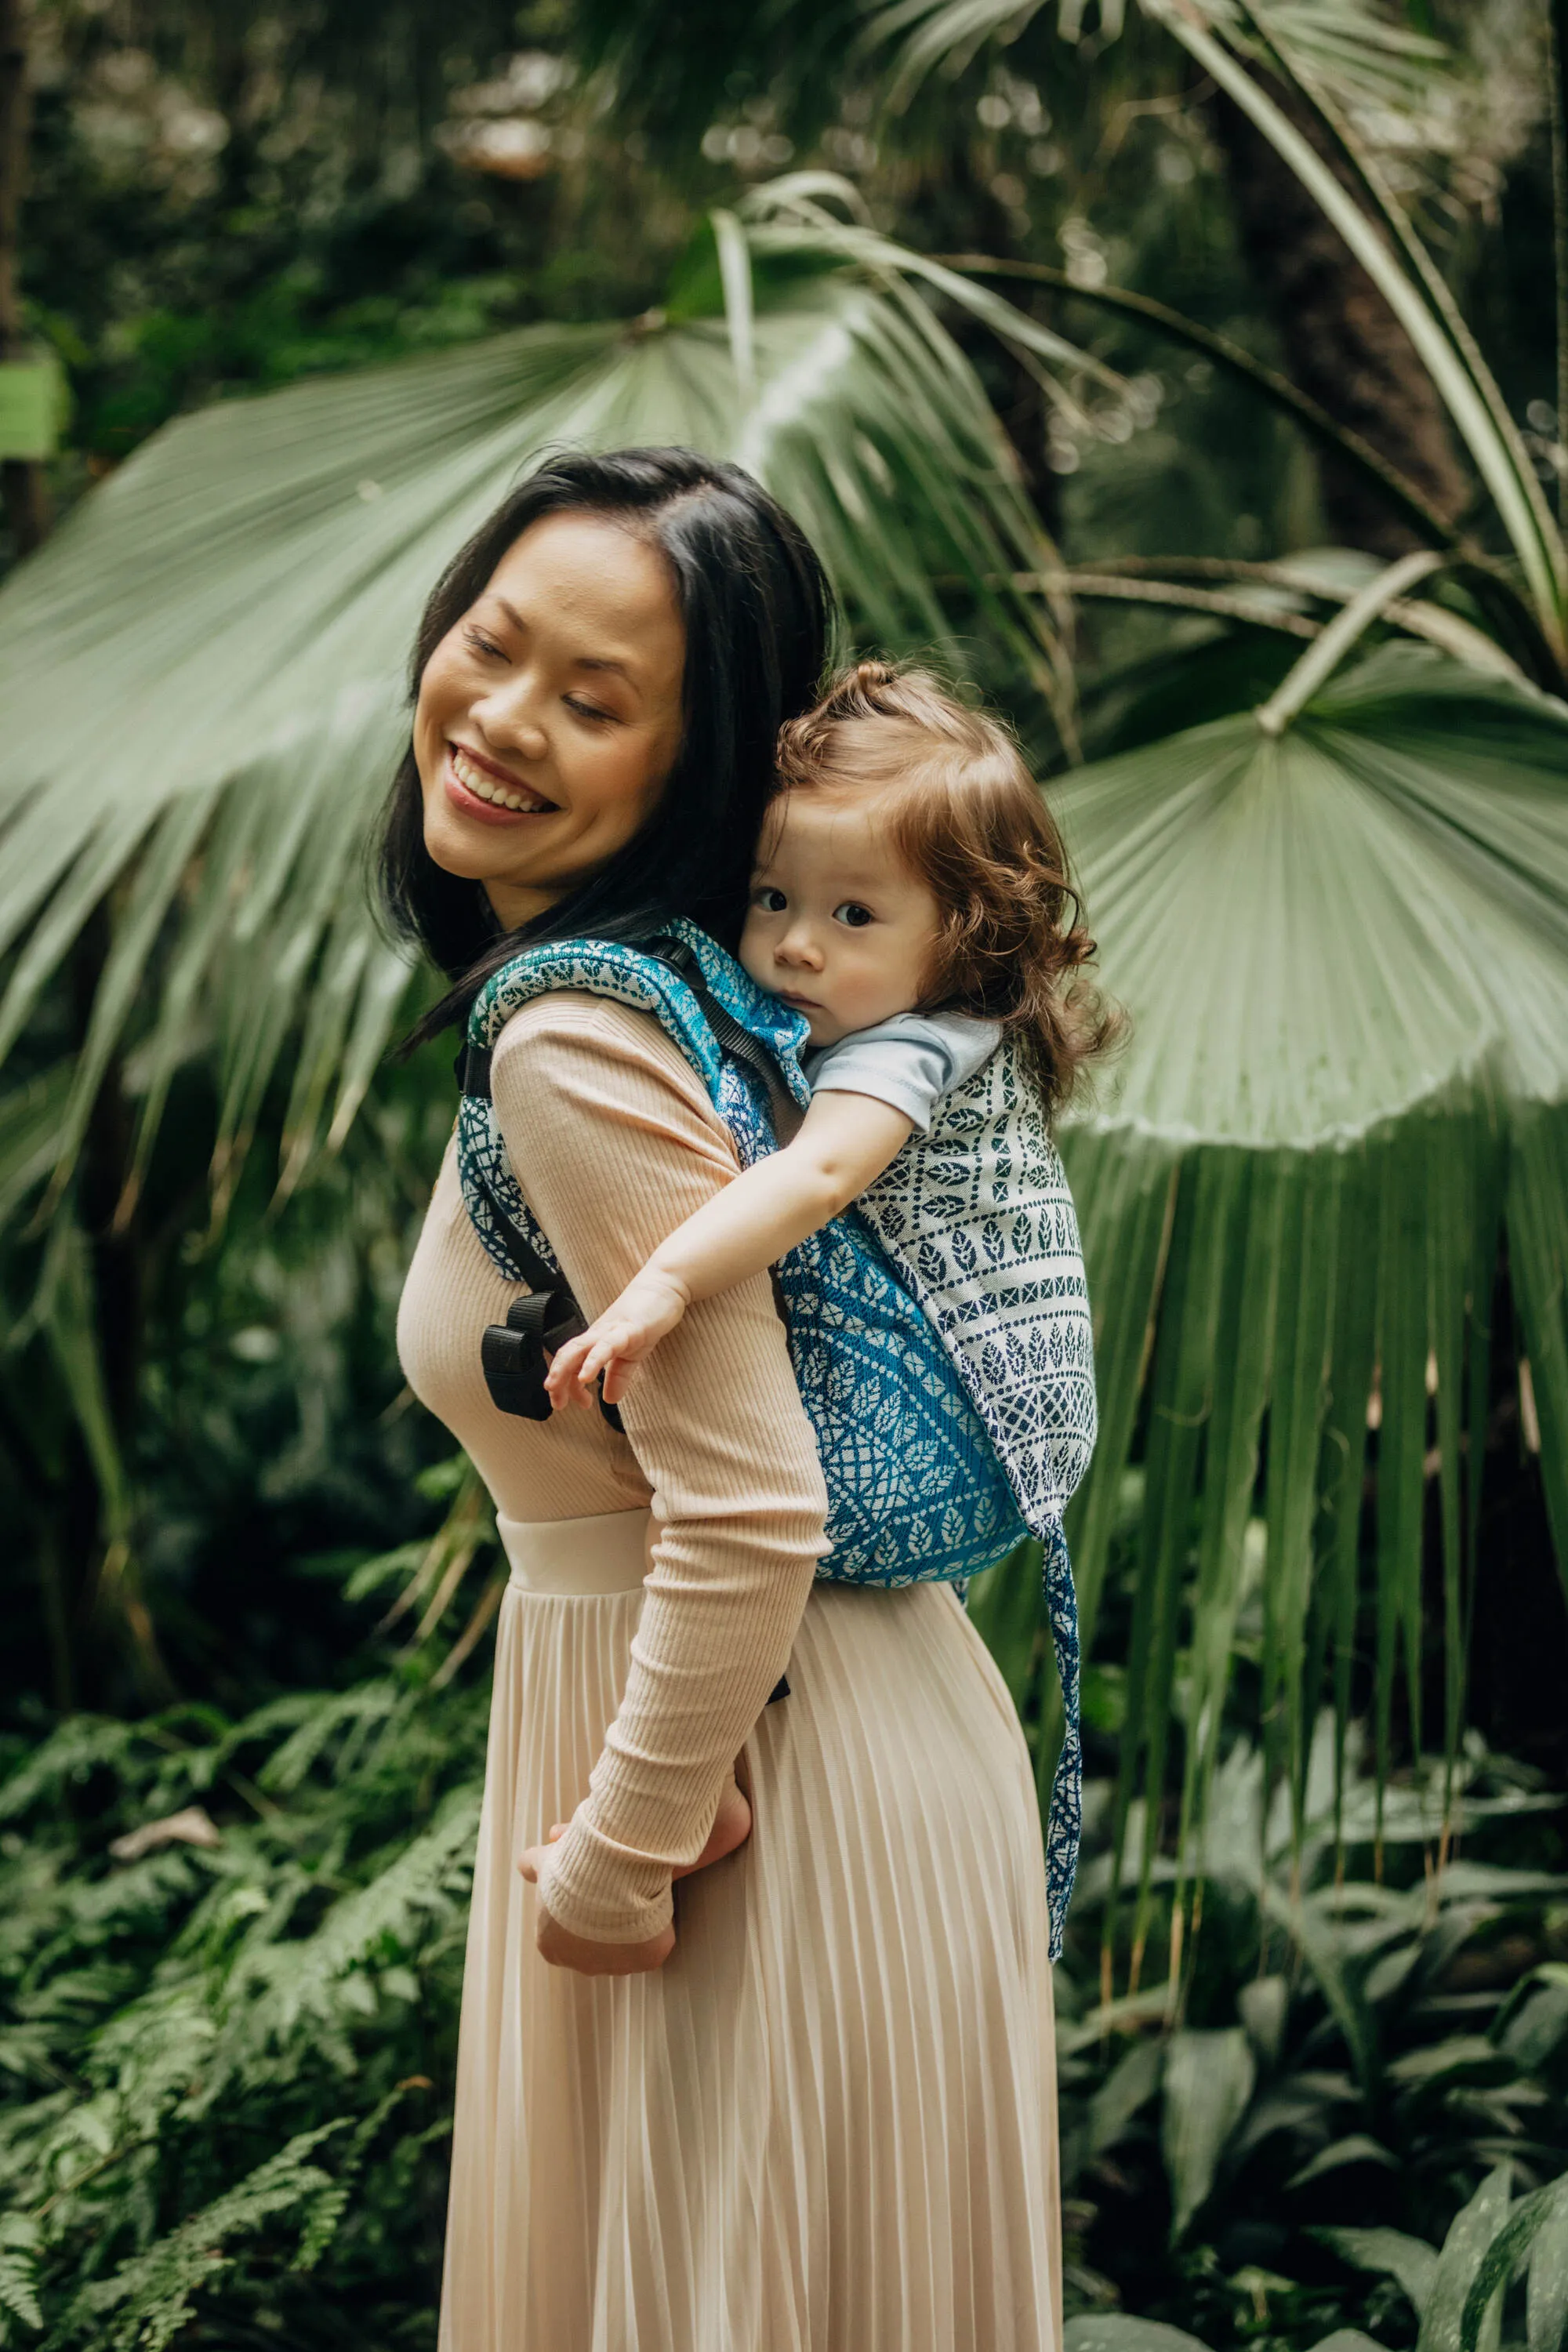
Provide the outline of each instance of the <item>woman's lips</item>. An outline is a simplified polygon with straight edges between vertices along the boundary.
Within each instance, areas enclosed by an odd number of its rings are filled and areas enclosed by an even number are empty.
[[[508,824],[558,812],[554,803],[458,745],[448,743],[442,774],[448,801],[461,814],[485,823]]]

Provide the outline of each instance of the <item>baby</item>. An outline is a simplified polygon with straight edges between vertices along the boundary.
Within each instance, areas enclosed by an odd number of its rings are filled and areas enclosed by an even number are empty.
[[[552,1360],[547,1383],[554,1406],[592,1402],[592,1383],[602,1375],[605,1401],[616,1402],[638,1364],[699,1301],[761,1272],[848,1206],[886,1169],[914,1131],[928,1132],[936,1102],[981,1067],[1008,1030],[1016,1039],[1024,1069],[1052,1109],[1069,1089],[1077,1063],[1101,1043],[1105,1024],[1084,1011],[1068,981],[1094,947],[1079,923],[1059,835],[1013,740],[999,724],[952,698],[928,675],[868,660],[838,677],[818,707],[782,734],[778,791],[768,813],[738,956],[749,976],[805,1016],[809,1036],[801,1059],[812,1098],[795,1137],[720,1191],[665,1241],[617,1299]],[[733,1850],[750,1832],[750,1809],[738,1785],[730,1784],[696,1869]]]

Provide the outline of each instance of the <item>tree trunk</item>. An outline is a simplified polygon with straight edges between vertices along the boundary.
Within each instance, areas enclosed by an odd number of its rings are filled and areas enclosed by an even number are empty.
[[[1384,299],[1308,193],[1256,125],[1221,94],[1210,104],[1211,127],[1226,162],[1241,243],[1261,300],[1279,332],[1288,375],[1334,417],[1385,456],[1448,518],[1461,512],[1469,490],[1450,436],[1446,411],[1424,366]],[[1324,452],[1319,460],[1324,517],[1332,540],[1392,559],[1421,543],[1405,522],[1389,511],[1373,482]],[[1316,149],[1344,176],[1319,123],[1290,93],[1273,84],[1269,92]]]
[[[26,0],[0,0],[0,362],[26,356],[17,264],[20,207],[25,181],[30,100],[26,74]],[[47,478],[42,462],[8,457],[0,460],[0,488],[17,556],[29,554],[47,534],[51,519]]]

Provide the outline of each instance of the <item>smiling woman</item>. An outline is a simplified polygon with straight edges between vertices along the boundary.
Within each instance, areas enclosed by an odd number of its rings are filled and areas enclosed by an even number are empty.
[[[504,500],[447,567],[426,606],[412,660],[416,724],[383,817],[383,898],[395,929],[426,952],[455,985],[415,1033],[432,1036],[459,1016],[487,975],[514,952],[521,928],[532,939],[587,936],[643,942],[681,911],[733,945],[784,715],[805,706],[818,680],[828,620],[828,592],[817,560],[798,527],[739,469],[682,449],[562,454],[541,466]]]
[[[428,852],[447,872],[479,881],[505,930],[529,924],[640,833],[658,802],[680,743],[685,634],[668,567],[656,550],[608,518],[561,512],[534,523],[503,556],[483,594],[437,646],[422,677],[413,733]]]

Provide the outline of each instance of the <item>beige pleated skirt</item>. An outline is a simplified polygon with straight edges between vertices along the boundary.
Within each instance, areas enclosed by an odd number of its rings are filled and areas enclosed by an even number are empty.
[[[534,1949],[534,1890],[519,1877],[515,1857],[580,1801],[625,1683],[652,1530],[647,1513],[531,1525],[500,1520],[513,1574],[500,1610],[486,1785],[466,1962],[440,2352],[1058,2352],[1060,2339],[1059,2211],[1051,1983],[1040,1822],[1025,1741],[1005,1683],[951,1589],[815,1587],[789,1664],[790,1696],[765,1708],[745,1748],[755,1828],[740,1853],[677,1885],[675,1954],[655,1973],[595,1980],[544,1965]]]

